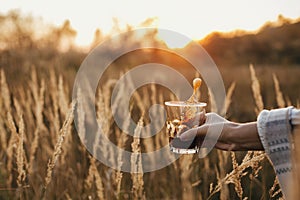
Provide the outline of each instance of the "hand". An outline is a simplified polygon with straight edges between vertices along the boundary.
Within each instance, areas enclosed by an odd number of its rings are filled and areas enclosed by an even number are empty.
[[[244,123],[237,123],[229,121],[215,113],[207,113],[206,116],[206,122],[201,126],[190,129],[180,135],[180,139],[183,141],[191,140],[195,138],[198,145],[199,146],[203,145],[204,139],[208,140],[204,143],[205,147],[211,145],[215,145],[215,148],[223,150],[231,151],[254,150],[264,150],[262,144],[258,135],[257,126],[256,122]],[[220,135],[217,135],[219,131]]]
[[[204,112],[200,112],[198,113],[192,118],[182,122],[182,124],[188,127],[189,128],[190,128],[204,124],[206,120],[206,116]]]

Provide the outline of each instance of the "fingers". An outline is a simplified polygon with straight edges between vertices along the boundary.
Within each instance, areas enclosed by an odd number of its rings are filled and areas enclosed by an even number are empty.
[[[190,140],[196,137],[197,137],[198,140],[205,140],[203,139],[207,136],[209,137],[206,139],[213,140],[217,140],[221,136],[223,131],[225,130],[224,127],[225,123],[216,123],[212,124],[205,124],[201,126],[194,128],[188,130],[184,132],[180,135],[180,139],[184,141],[186,140]]]
[[[196,137],[200,139],[202,138],[202,140],[205,136],[207,132],[208,126],[204,125],[202,125],[202,126],[190,129],[182,133],[179,138],[183,141],[191,140],[195,138]]]
[[[199,126],[205,123],[206,119],[206,114],[205,116],[204,112],[200,112],[196,114],[195,117],[192,118],[182,123],[185,125],[191,128],[197,126]]]
[[[222,123],[227,122],[229,121],[219,115],[215,113],[209,113],[205,114],[202,112],[201,112],[196,115],[196,116],[192,118],[187,121],[183,122],[183,124],[191,128],[197,126],[203,125],[205,122],[205,124],[209,124]]]
[[[218,141],[219,135],[215,135],[211,130],[214,130],[214,125],[202,125],[202,126],[190,129],[180,135],[179,139],[184,142],[192,141],[193,140],[197,145],[197,146],[205,148],[209,147],[213,147],[216,145],[217,148],[222,149],[228,149],[229,144],[221,144],[223,143],[218,144]],[[217,130],[217,132],[220,132],[220,130]]]
[[[198,127],[194,128],[188,130],[184,132],[179,136],[180,140],[185,141],[191,140],[195,138],[197,134],[197,131]]]
[[[179,136],[180,140],[185,141],[196,140],[198,145],[203,145],[204,147],[208,147],[218,145],[217,148],[222,149],[231,149],[235,148],[230,145],[230,144],[221,143],[217,142],[221,139],[224,126],[228,121],[224,118],[215,113],[207,113],[205,116],[205,122],[203,125],[193,128],[189,129],[184,132]],[[199,120],[201,119],[196,119]]]

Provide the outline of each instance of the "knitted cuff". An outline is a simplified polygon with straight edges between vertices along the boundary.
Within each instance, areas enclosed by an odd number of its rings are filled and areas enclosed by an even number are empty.
[[[287,107],[289,108],[284,108],[272,110],[264,110],[260,113],[258,117],[257,122],[258,133],[266,153],[271,161],[277,175],[283,192],[287,193],[287,189],[288,181],[290,181],[292,176],[291,169],[292,171],[291,144],[291,119],[293,107]]]
[[[287,108],[276,109],[270,111],[264,110],[259,114],[257,122],[258,132],[265,151],[271,160],[276,170],[276,173],[279,174],[287,170],[291,170],[291,145],[290,141],[291,131],[291,126],[290,119],[291,121],[292,106]]]

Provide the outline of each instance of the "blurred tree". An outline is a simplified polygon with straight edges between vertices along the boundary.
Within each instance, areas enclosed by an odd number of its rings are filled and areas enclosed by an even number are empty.
[[[223,33],[216,32],[209,35],[204,39],[199,41],[217,63],[219,65],[248,65],[249,63],[262,64],[273,64],[277,65],[286,64],[300,64],[300,41],[299,37],[300,33],[300,18],[297,20],[291,20],[280,15],[279,14],[277,21],[265,23],[257,32],[244,32],[246,33],[236,35],[236,32],[223,34]]]
[[[49,67],[62,68],[66,69],[69,67],[78,68],[83,59],[85,54],[75,47],[74,40],[76,36],[76,32],[72,27],[70,21],[66,20],[62,25],[58,27],[43,23],[40,18],[35,18],[30,15],[24,15],[18,10],[13,10],[5,14],[0,14],[0,68],[5,69],[9,76],[14,77],[19,75],[17,74],[29,74],[32,66],[36,66],[40,69],[44,69],[45,72]],[[19,77],[14,79],[18,81],[21,77]],[[22,77],[22,78],[26,79],[26,77]]]
[[[15,49],[34,48],[34,39],[35,35],[33,27],[33,20],[31,16],[29,16],[21,17],[19,11],[17,10],[12,10],[5,16],[6,15],[1,15],[0,20],[0,30],[1,28],[0,36],[0,41],[2,49],[6,48],[7,49]]]
[[[100,29],[96,29],[95,34],[94,32],[94,37],[92,42],[91,47],[92,48],[96,47],[100,42],[104,40],[104,36]]]
[[[57,49],[61,51],[65,52],[71,49],[72,48],[74,48],[74,43],[77,32],[73,29],[69,20],[65,20],[63,24],[59,27],[52,27],[48,33],[45,38],[46,40],[47,46],[52,46]]]

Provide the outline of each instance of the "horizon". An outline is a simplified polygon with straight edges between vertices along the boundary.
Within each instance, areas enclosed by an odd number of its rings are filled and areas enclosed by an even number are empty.
[[[95,30],[92,38],[90,38],[90,42],[86,44],[79,44],[75,41],[78,35],[78,31],[73,27],[72,23],[69,19],[65,19],[60,25],[55,25],[50,23],[46,23],[42,17],[37,17],[30,14],[26,14],[22,12],[18,9],[13,9],[4,14],[0,12],[0,15],[8,16],[10,12],[16,12],[19,16],[24,18],[28,17],[33,20],[33,24],[36,29],[36,24],[41,26],[41,27],[46,29],[49,27],[58,28],[64,26],[67,22],[67,24],[76,34],[74,40],[71,44],[76,45],[72,47],[74,47],[85,51],[88,50],[96,44],[93,42],[99,43],[99,41],[95,41],[95,36],[97,31],[100,31],[101,38],[100,42],[112,36],[130,30],[138,28],[153,28],[158,30],[157,35],[157,39],[165,43],[170,49],[175,48],[184,48],[192,41],[202,42],[209,38],[212,34],[219,34],[223,37],[229,38],[242,36],[249,34],[256,34],[263,30],[266,27],[279,27],[288,24],[292,24],[300,22],[300,17],[292,18],[287,17],[280,14],[277,17],[277,18],[271,21],[267,21],[260,25],[255,29],[252,30],[236,29],[225,31],[221,31],[215,30],[206,34],[202,38],[194,39],[188,38],[191,40],[179,41],[175,41],[168,37],[168,35],[162,34],[161,31],[164,32],[163,30],[159,30],[159,27],[155,27],[147,26],[153,23],[157,19],[153,18],[149,18],[145,20],[137,26],[132,26],[128,23],[126,28],[119,27],[117,23],[112,28],[109,33],[103,34],[103,31],[97,27]],[[37,33],[38,37],[44,35],[43,31],[35,29],[34,28],[33,33]],[[141,25],[147,25],[144,27]],[[38,32],[40,32],[40,36]]]
[[[0,8],[0,13],[6,14],[11,10],[20,10],[22,15],[30,15],[34,18],[41,18],[43,23],[61,26],[66,20],[70,21],[71,25],[77,32],[75,41],[76,45],[83,47],[91,44],[96,30],[100,29],[102,34],[108,35],[114,32],[114,28],[124,31],[128,25],[133,28],[144,27],[151,27],[171,30],[185,35],[194,40],[200,40],[204,38],[212,32],[233,32],[237,30],[241,30],[249,32],[257,30],[269,21],[276,21],[279,15],[293,19],[299,18],[300,9],[296,0],[287,2],[283,0],[276,1],[276,2],[269,0],[262,2],[258,0],[249,2],[242,2],[235,0],[230,0],[226,2],[211,1],[207,2],[201,2],[194,0],[187,2],[178,2],[166,1],[162,2],[156,1],[149,3],[132,0],[129,2],[122,2],[115,0],[107,2],[91,1],[87,3],[79,2],[75,2],[71,5],[66,2],[53,1],[49,2],[40,2],[35,0],[30,4],[15,0],[10,1],[5,1]]]

